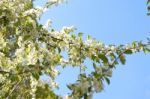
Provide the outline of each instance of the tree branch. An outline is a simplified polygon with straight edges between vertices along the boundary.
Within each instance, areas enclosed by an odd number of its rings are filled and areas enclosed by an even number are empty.
[[[16,90],[19,84],[20,84],[22,80],[21,80],[15,84],[12,89],[9,93],[7,97],[5,98],[8,99],[9,99],[10,95],[14,92],[15,88]]]
[[[136,49],[140,49],[140,46],[137,46],[137,48],[132,48],[126,49],[117,56],[119,57],[116,57],[112,63],[108,65],[111,67],[112,68],[114,67],[112,66],[116,63],[114,62],[117,62],[120,57],[128,50]],[[149,42],[148,44],[143,44],[143,46],[150,46]]]

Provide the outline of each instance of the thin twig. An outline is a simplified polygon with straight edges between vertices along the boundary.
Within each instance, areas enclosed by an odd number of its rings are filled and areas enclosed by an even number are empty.
[[[117,62],[120,57],[128,50],[131,50],[136,48],[130,48],[128,49],[127,49],[122,52],[117,56],[119,57],[116,57],[112,63],[108,65],[111,67],[112,68],[114,67],[112,66],[116,63],[114,62]],[[143,44],[143,46],[150,46],[150,44]],[[140,49],[140,46],[136,46],[138,47],[135,49]]]
[[[16,82],[18,83],[14,85],[12,89],[9,93],[7,97],[5,98],[8,99],[9,99],[10,96],[18,86],[21,82],[23,80],[18,81],[20,82]]]

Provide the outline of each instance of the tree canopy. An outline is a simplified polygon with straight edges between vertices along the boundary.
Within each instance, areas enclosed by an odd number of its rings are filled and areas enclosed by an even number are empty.
[[[74,33],[76,32],[74,27],[64,27],[60,30],[56,30],[50,27],[52,21],[48,21],[44,26],[37,21],[39,21],[43,13],[51,7],[59,4],[63,2],[63,0],[48,0],[43,7],[35,7],[33,4],[34,0],[1,0],[0,3],[0,79],[0,99],[63,99],[80,99],[82,98],[87,99],[91,99],[94,92],[100,92],[104,89],[103,82],[110,84],[110,78],[112,74],[113,69],[120,63],[125,65],[126,59],[125,55],[130,55],[142,51],[146,53],[150,51],[149,44],[150,46],[150,39],[147,39],[147,43],[140,42],[134,41],[130,44],[115,46],[117,45],[107,45],[103,43],[98,41],[90,36],[89,36],[84,41],[82,37],[83,33]],[[72,84],[66,86],[72,91],[65,97],[56,95],[53,90],[60,86],[55,82],[55,78],[59,75],[59,71],[55,68],[58,66],[62,66],[64,68],[68,66],[77,67],[81,70],[78,75],[78,80]],[[86,73],[86,67],[84,63],[85,59],[90,59],[93,64],[94,70],[89,74]],[[40,77],[45,74],[48,78],[46,82],[41,80]],[[147,1],[149,11],[150,0]],[[65,51],[67,54],[67,59],[63,54]]]

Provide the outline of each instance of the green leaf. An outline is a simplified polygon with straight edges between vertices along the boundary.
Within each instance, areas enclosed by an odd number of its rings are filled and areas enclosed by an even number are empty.
[[[103,54],[98,54],[98,56],[104,63],[108,63],[108,61],[107,57]]]
[[[123,55],[124,54],[120,55],[119,59],[120,57],[120,62],[124,65],[126,61],[125,56]]]
[[[94,55],[91,56],[91,57],[94,62],[96,60],[96,56]]]
[[[105,77],[105,80],[109,86],[110,83],[110,79],[107,77]]]
[[[37,72],[33,72],[32,74],[35,79],[38,80],[39,80],[39,76],[40,77],[38,73]]]
[[[97,67],[95,63],[93,63],[93,66],[95,70]]]
[[[10,79],[13,81],[19,81],[19,77],[15,75],[11,75]]]
[[[60,47],[58,47],[58,51],[60,54],[61,50]]]
[[[82,37],[83,35],[84,34],[80,32],[79,34],[78,32],[78,37]]]
[[[105,75],[105,76],[110,77],[112,76],[112,70],[110,69],[108,69],[104,71],[104,69],[102,69],[102,70]]]
[[[91,37],[92,36],[88,35],[88,39],[91,39]]]
[[[75,84],[70,84],[66,86],[71,90],[74,90],[76,86]]]
[[[146,47],[143,48],[144,53],[150,52],[150,49]]]
[[[51,32],[54,32],[55,30],[56,29],[51,29]]]
[[[133,53],[132,50],[129,49],[124,52],[126,54],[132,54]]]
[[[150,0],[147,0],[147,4],[149,4],[150,2]]]
[[[74,39],[77,37],[73,34],[71,34],[71,37]]]
[[[147,10],[150,11],[150,6],[149,7],[148,5]]]
[[[148,16],[150,16],[150,13],[147,13]]]
[[[34,68],[32,67],[36,66],[31,64],[27,66],[31,67],[29,68]]]

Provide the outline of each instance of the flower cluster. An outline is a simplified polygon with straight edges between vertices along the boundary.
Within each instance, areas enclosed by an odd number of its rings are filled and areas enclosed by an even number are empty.
[[[117,46],[115,45],[106,45],[89,36],[84,41],[82,38],[83,33],[74,34],[76,29],[72,26],[68,27],[64,27],[60,30],[56,30],[51,27],[51,19],[44,25],[38,23],[38,20],[45,11],[50,7],[64,2],[64,0],[48,0],[43,7],[34,7],[33,2],[35,0],[1,0],[0,3],[0,66],[0,78],[1,76],[0,85],[0,99],[13,99],[14,97],[18,99],[25,97],[25,99],[55,99],[62,98],[54,93],[54,89],[59,87],[57,83],[55,82],[55,78],[60,74],[56,67],[59,66],[65,67],[70,66],[79,68],[80,70],[77,81],[73,84],[69,84],[68,87],[72,92],[63,98],[67,99],[79,99],[83,98],[87,99],[91,99],[94,92],[101,92],[103,89],[103,82],[110,83],[110,77],[112,76],[112,72],[113,68],[115,68],[118,63],[125,64],[126,60],[125,56],[138,52],[143,51],[146,53],[150,51],[149,44],[150,46],[150,40],[145,44],[142,42],[134,42],[130,44]],[[91,73],[87,73],[85,63],[86,59],[90,59],[93,64],[93,70]],[[49,80],[44,82],[40,77],[44,75],[48,76]]]

